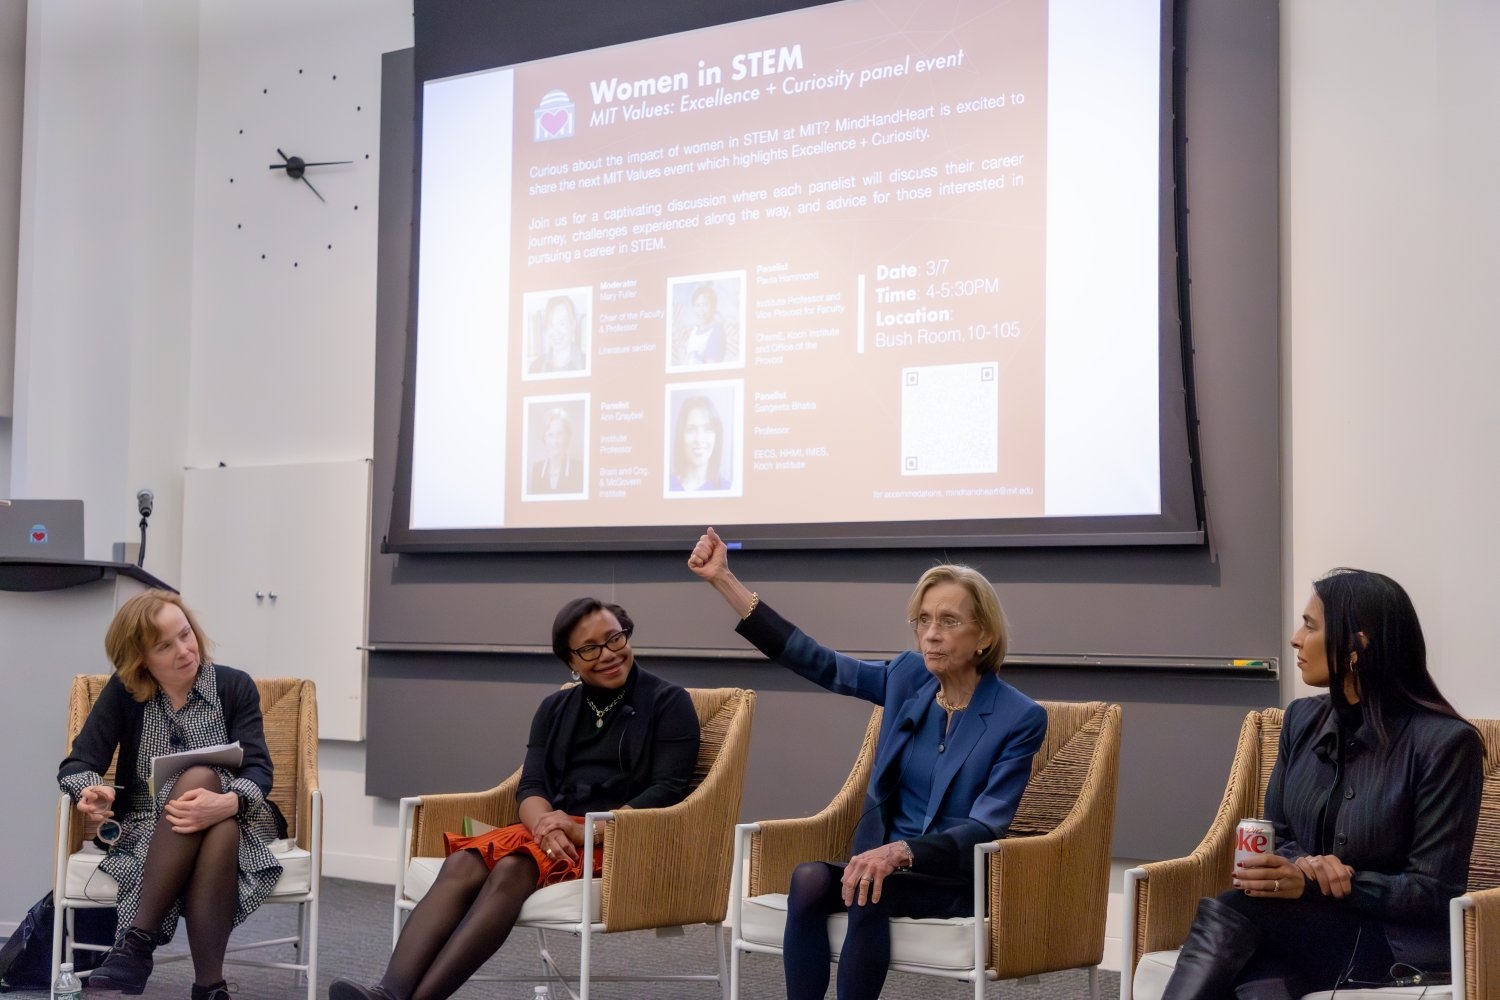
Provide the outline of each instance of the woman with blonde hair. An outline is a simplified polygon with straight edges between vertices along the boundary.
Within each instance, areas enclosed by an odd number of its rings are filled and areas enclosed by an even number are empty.
[[[252,913],[273,889],[282,871],[267,845],[286,828],[271,802],[272,765],[265,741],[257,686],[246,673],[211,662],[208,642],[191,611],[175,593],[151,589],[124,602],[106,631],[105,648],[115,668],[58,771],[59,785],[91,820],[116,819],[121,830],[98,867],[117,881],[119,930],[113,948],[89,979],[89,987],[140,995],[153,968],[153,950],[173,937],[179,916],[185,918],[194,973],[193,1000],[229,1000],[222,967],[230,930]],[[152,793],[149,781],[153,757],[238,741],[244,756],[239,769],[189,766]],[[106,784],[101,776],[118,750],[116,784]]]
[[[884,662],[858,660],[820,645],[779,615],[729,571],[726,545],[711,527],[700,537],[687,562],[692,571],[712,585],[741,619],[736,630],[771,659],[827,689],[882,705],[884,712],[864,808],[854,833],[848,862],[811,862],[795,869],[789,894],[783,953],[788,1000],[822,1000],[830,977],[827,920],[833,913],[848,912],[848,926],[839,960],[837,994],[840,1000],[877,1000],[886,977],[890,952],[889,920],[893,917],[953,917],[973,915],[973,849],[976,844],[1005,836],[1030,776],[1031,760],[1045,738],[1047,712],[997,676],[1009,643],[1006,625],[995,589],[980,573],[966,566],[939,565],[922,574],[909,600],[906,614],[918,648]]]

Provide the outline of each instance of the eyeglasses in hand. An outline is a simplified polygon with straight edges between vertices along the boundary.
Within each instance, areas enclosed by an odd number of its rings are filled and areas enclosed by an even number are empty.
[[[589,662],[597,660],[605,649],[614,652],[620,651],[628,644],[631,634],[631,630],[620,630],[608,636],[602,644],[594,643],[586,644],[570,651],[582,661]]]

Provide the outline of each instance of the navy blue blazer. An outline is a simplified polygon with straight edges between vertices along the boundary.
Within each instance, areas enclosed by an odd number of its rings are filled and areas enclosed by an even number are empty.
[[[938,762],[923,819],[923,835],[908,840],[917,872],[966,879],[972,871],[974,845],[1005,836],[1030,776],[1031,763],[1046,734],[1046,710],[994,674],[984,674]],[[862,661],[821,646],[762,602],[736,629],[773,660],[832,692],[859,697],[885,708],[864,809],[853,836],[851,855],[885,844],[900,774],[920,717],[933,703],[939,685],[918,653],[906,652],[889,661]]]

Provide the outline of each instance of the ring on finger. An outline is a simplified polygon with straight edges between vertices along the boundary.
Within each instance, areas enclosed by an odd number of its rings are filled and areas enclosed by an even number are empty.
[[[1280,889],[1280,880],[1279,878],[1274,881],[1274,885],[1273,892],[1279,893]]]

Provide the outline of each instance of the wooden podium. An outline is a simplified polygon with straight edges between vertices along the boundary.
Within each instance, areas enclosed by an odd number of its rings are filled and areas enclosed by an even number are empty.
[[[9,761],[3,786],[7,806],[0,814],[0,893],[0,936],[11,933],[32,904],[51,888],[55,838],[56,770],[68,750],[65,735],[68,691],[74,674],[112,671],[103,647],[104,632],[121,602],[147,588],[175,589],[134,565],[105,562],[0,558],[0,719],[0,745]]]

